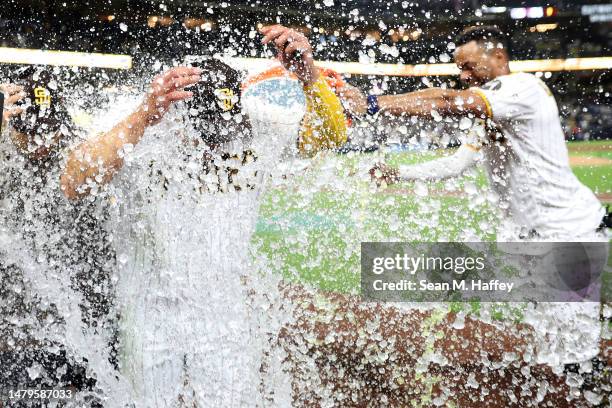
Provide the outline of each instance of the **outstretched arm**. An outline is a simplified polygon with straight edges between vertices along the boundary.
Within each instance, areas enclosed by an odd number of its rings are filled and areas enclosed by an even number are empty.
[[[200,81],[200,70],[196,68],[180,67],[170,70],[154,79],[151,88],[140,107],[108,132],[97,136],[84,142],[71,151],[67,159],[66,165],[60,177],[60,187],[68,199],[76,199],[90,194],[93,187],[108,184],[123,164],[122,151],[126,145],[136,145],[142,137],[146,128],[156,124],[160,121],[173,102],[189,98],[192,94],[182,88]]]
[[[370,173],[374,181],[381,185],[383,183],[390,184],[401,181],[428,180],[442,180],[460,175],[468,169],[474,166],[478,161],[478,148],[469,144],[464,144],[452,155],[447,157],[431,160],[423,163],[411,165],[402,165],[397,169],[384,164],[378,164],[371,169]]]
[[[482,97],[478,90],[473,89],[463,90],[453,90],[438,88],[430,88],[405,94],[380,96],[377,98],[380,111],[399,116],[402,115],[432,118],[436,113],[443,116],[456,116],[470,114],[483,118],[491,113],[486,99]],[[368,109],[367,97],[356,88],[352,88],[341,95],[345,101],[347,108],[356,115],[364,115]]]
[[[449,156],[428,161],[423,163],[410,165],[403,165],[399,166],[399,179],[408,181],[417,180],[442,180],[458,176],[476,164],[478,160],[478,149],[468,144],[462,144],[455,153]]]

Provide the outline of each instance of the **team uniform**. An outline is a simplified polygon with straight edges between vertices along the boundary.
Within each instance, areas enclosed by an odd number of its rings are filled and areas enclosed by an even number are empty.
[[[579,239],[583,236],[592,237],[599,226],[604,215],[604,209],[593,193],[576,178],[569,165],[569,158],[564,136],[559,119],[559,114],[555,98],[543,82],[531,74],[517,73],[500,77],[477,89],[487,104],[487,114],[499,128],[506,143],[489,143],[484,145],[485,164],[494,188],[507,208],[507,215],[519,226],[536,232],[547,239]]]
[[[233,140],[212,149],[198,141],[187,120],[178,124],[170,120],[147,132],[142,140],[126,158],[125,165],[110,187],[116,192],[115,218],[108,228],[114,230],[120,276],[118,294],[121,311],[122,370],[132,382],[137,406],[156,407],[174,406],[181,401],[187,405],[236,407],[263,405],[260,396],[262,357],[267,333],[258,315],[268,312],[253,302],[253,290],[259,287],[269,291],[272,297],[276,284],[266,284],[268,277],[255,276],[249,253],[249,243],[256,224],[260,196],[282,157],[296,145],[306,154],[324,146],[340,144],[346,140],[346,126],[339,101],[324,81],[304,89],[304,106],[275,106],[260,98],[242,99],[253,129],[252,138]],[[301,127],[301,119],[306,115],[306,125]],[[301,143],[296,143],[301,128]]]
[[[605,211],[596,196],[576,178],[569,165],[569,158],[555,98],[543,82],[531,74],[517,73],[499,77],[479,88],[472,88],[486,103],[488,120],[486,125],[476,126],[470,131],[466,141],[453,156],[413,166],[400,166],[400,177],[406,180],[423,179],[437,179],[455,176],[480,161],[485,166],[491,188],[496,194],[498,206],[504,215],[497,237],[498,242],[528,241],[532,240],[566,242],[607,242],[606,233],[598,230]],[[526,321],[532,325],[540,341],[538,362],[555,365],[585,361],[598,354],[600,330],[598,303],[541,303],[527,311]]]

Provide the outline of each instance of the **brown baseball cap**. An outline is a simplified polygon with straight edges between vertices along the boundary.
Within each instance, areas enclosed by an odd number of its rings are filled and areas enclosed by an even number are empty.
[[[241,87],[241,76],[239,72],[217,58],[209,57],[198,57],[187,64],[202,69],[201,81],[189,88],[193,95],[187,102],[190,118],[194,127],[204,141],[210,145],[216,145],[224,143],[250,135],[251,128],[247,118],[242,112]]]

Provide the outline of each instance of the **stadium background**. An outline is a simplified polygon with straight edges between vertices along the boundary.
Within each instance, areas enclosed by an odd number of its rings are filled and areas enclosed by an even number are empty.
[[[234,57],[271,57],[271,53],[259,44],[255,31],[259,24],[280,23],[300,28],[312,39],[316,60],[373,63],[433,64],[451,62],[448,44],[464,26],[478,23],[498,25],[510,34],[513,60],[600,58],[601,69],[590,70],[538,72],[556,95],[569,145],[574,173],[605,202],[612,202],[612,71],[612,4],[602,1],[498,1],[460,0],[432,1],[331,1],[166,1],[122,0],[73,2],[16,0],[4,3],[0,21],[0,47],[131,55],[133,61],[131,69],[82,69],[74,73],[80,95],[97,95],[105,87],[141,82],[165,65],[181,60],[185,55],[219,51]],[[444,130],[435,124],[408,123],[368,127],[370,139],[380,143],[380,150],[362,155],[345,148],[342,154],[323,155],[311,163],[309,171],[270,191],[265,200],[254,241],[260,268],[270,268],[329,289],[347,291],[358,290],[359,242],[379,240],[439,240],[494,239],[493,230],[498,218],[486,199],[486,181],[481,170],[456,180],[428,185],[406,183],[379,191],[358,174],[373,161],[385,158],[391,163],[410,163],[452,153],[453,138],[430,138]],[[408,91],[434,85],[460,87],[457,76],[391,76],[348,74],[347,81],[366,90],[391,93]],[[84,97],[84,109],[99,102],[97,97]],[[2,64],[0,76],[7,77],[9,64]]]

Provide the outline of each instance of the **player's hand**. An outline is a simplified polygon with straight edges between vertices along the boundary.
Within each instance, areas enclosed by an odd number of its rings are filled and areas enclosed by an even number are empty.
[[[339,91],[339,95],[345,109],[354,116],[361,116],[367,114],[367,97],[361,90],[349,84],[345,84]]]
[[[175,67],[155,77],[152,82],[150,88],[139,110],[142,114],[147,126],[155,125],[160,122],[172,103],[187,99],[193,96],[193,92],[185,91],[184,88],[200,81],[201,69],[192,67]]]
[[[307,38],[301,33],[295,30],[280,25],[264,26],[259,30],[264,36],[261,43],[266,44],[273,42],[278,51],[277,57],[286,69],[296,74],[302,83],[306,85],[311,85],[316,82],[319,76],[318,70],[314,64],[312,48]]]
[[[387,165],[383,163],[377,163],[369,172],[373,181],[376,182],[377,186],[393,184],[399,182],[400,180],[399,170],[393,167]]]
[[[3,129],[11,118],[21,114],[23,112],[23,108],[14,105],[18,102],[26,97],[26,93],[23,91],[23,87],[13,84],[0,84],[0,90],[5,96],[4,103],[4,107],[2,117],[2,125]]]

